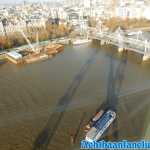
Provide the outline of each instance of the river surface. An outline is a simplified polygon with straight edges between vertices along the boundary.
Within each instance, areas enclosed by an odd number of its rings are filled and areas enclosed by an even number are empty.
[[[64,150],[79,149],[79,141],[85,137],[84,127],[93,115],[104,103],[116,110],[117,114],[116,122],[111,126],[103,138],[109,140],[120,140],[125,139],[129,140],[150,139],[150,62],[142,63],[142,57],[134,53],[119,54],[116,47],[102,47],[90,44],[90,45],[75,46],[73,47],[67,46],[64,51],[53,58],[45,61],[27,65],[19,66],[9,63],[0,63],[0,150]],[[71,137],[74,137],[74,144],[71,143]]]

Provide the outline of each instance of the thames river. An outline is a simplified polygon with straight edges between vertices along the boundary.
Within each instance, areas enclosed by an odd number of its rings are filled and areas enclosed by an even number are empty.
[[[143,63],[140,55],[130,52],[123,54],[117,52],[117,48],[112,46],[102,47],[98,46],[98,44],[88,44],[90,45],[74,46],[66,46],[64,51],[53,58],[48,60],[28,65],[17,66],[10,63],[0,63],[0,150],[62,150],[79,149],[79,143],[85,136],[84,127],[95,112],[103,106],[103,104],[113,107],[117,112],[117,117],[116,121],[105,134],[104,139],[109,140],[120,140],[124,139],[129,140],[150,139],[150,65],[150,61]],[[70,142],[73,136],[74,143]]]

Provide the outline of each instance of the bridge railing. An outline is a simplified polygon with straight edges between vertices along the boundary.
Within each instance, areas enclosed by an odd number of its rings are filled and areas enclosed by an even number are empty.
[[[114,33],[102,32],[94,32],[89,36],[91,37],[102,40],[110,41],[111,43],[117,46],[123,45],[123,48],[127,48],[138,52],[141,53],[148,55],[150,55],[150,43],[147,42],[147,43],[144,41],[135,39],[130,37],[124,36],[123,35],[121,39],[122,40],[118,39],[118,34]]]

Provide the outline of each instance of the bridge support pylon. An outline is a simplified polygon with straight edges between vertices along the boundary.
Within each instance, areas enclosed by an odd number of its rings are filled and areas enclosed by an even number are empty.
[[[144,61],[146,61],[150,59],[150,55],[144,55],[142,59]]]
[[[110,43],[110,41],[108,39],[106,42],[106,45],[109,45]]]
[[[100,43],[101,45],[105,45],[105,41],[103,40],[101,40]]]
[[[118,52],[120,52],[120,53],[124,51],[124,48],[120,47],[118,48]]]

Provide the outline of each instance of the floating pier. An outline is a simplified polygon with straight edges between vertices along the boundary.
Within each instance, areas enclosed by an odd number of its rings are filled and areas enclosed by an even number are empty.
[[[50,43],[44,46],[39,46],[35,48],[36,50],[37,51],[33,51],[30,49],[25,49],[24,51],[18,52],[16,51],[18,50],[14,50],[10,52],[6,53],[6,57],[8,60],[9,61],[15,64],[19,64],[32,63],[38,61],[45,60],[49,58],[51,58],[58,53],[59,53],[64,50],[64,46],[60,44],[54,44]]]

